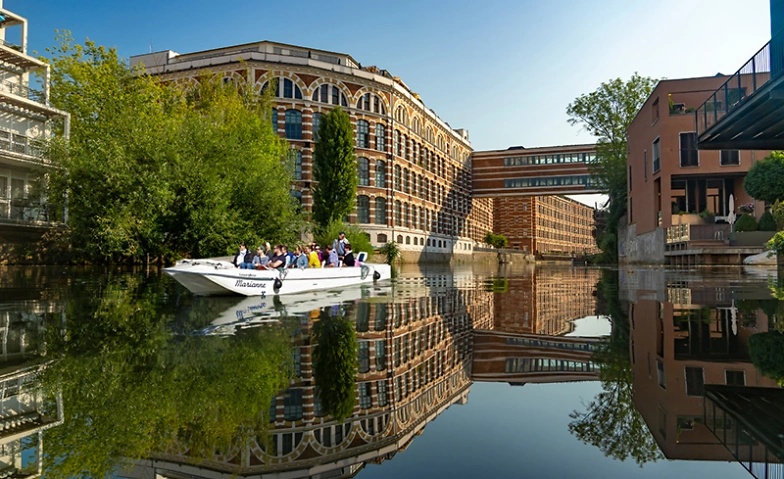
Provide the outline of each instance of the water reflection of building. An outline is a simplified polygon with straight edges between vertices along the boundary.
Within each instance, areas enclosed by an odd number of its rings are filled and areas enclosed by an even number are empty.
[[[312,365],[314,318],[302,318],[295,340],[295,366],[297,378],[289,389],[275,399],[271,412],[274,416],[268,442],[259,436],[196,465],[189,465],[187,456],[157,455],[154,461],[140,461],[129,477],[170,477],[202,477],[210,470],[210,477],[230,477],[234,475],[269,475],[285,473],[287,477],[352,477],[368,463],[381,463],[401,451],[439,414],[452,405],[466,403],[470,386],[474,328],[492,328],[492,293],[467,278],[463,280],[449,275],[436,275],[399,281],[394,297],[373,299],[350,306],[355,313],[359,346],[356,402],[353,415],[339,423],[327,416],[317,397]]]
[[[42,471],[43,431],[62,423],[62,406],[60,397],[46,398],[35,380],[42,367],[38,359],[44,350],[44,334],[47,318],[59,318],[59,314],[51,303],[42,301],[16,300],[17,296],[5,288],[0,291],[0,348],[0,477],[26,478],[39,476]]]
[[[579,268],[536,269],[532,267],[523,271],[513,279],[505,279],[505,294],[499,295],[494,303],[494,330],[515,333],[557,336],[571,332],[574,328],[572,321],[594,314],[596,309],[595,287],[601,275],[600,270]]]
[[[776,382],[761,375],[751,363],[748,353],[748,339],[754,333],[767,331],[769,319],[758,306],[760,300],[768,300],[770,296],[764,283],[755,288],[741,287],[729,278],[704,284],[699,278],[681,279],[654,272],[651,278],[636,278],[635,284],[645,284],[648,292],[634,291],[628,297],[637,299],[629,302],[631,337],[630,341],[634,387],[634,401],[663,453],[668,459],[711,460],[731,461],[732,456],[704,424],[705,420],[712,421],[712,416],[705,417],[703,397],[705,385],[722,385],[776,387]],[[734,426],[730,421],[719,428],[731,432]],[[638,271],[635,276],[645,276],[646,272]]]

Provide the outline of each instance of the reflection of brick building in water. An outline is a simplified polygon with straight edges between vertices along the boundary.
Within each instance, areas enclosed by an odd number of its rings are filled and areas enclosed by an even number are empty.
[[[601,276],[601,271],[590,269],[564,269],[547,270],[530,268],[523,271],[522,275],[508,280],[508,292],[496,294],[494,301],[494,330],[506,332],[558,336],[571,332],[575,326],[570,321],[595,314],[596,305],[595,288]]]
[[[767,330],[768,319],[755,302],[769,295],[763,287],[751,292],[739,291],[738,287],[730,287],[730,282],[692,285],[686,282],[670,283],[666,287],[656,288],[664,294],[651,293],[630,304],[631,350],[634,385],[634,401],[664,455],[669,459],[712,460],[731,461],[732,456],[704,424],[703,392],[706,384],[776,387],[775,381],[760,374],[749,360],[747,343],[750,335]],[[727,421],[728,433],[732,434],[734,425]],[[698,297],[701,304],[692,303]]]
[[[196,467],[184,465],[184,457],[158,455],[155,461],[155,472],[161,477],[172,477],[184,474],[201,477],[206,469],[223,472],[227,478],[234,474],[263,474],[290,471],[298,476],[352,477],[369,462],[380,463],[406,448],[412,439],[433,419],[451,405],[465,403],[471,383],[471,365],[473,349],[473,328],[492,328],[492,293],[476,287],[469,277],[464,281],[445,275],[397,281],[394,297],[382,297],[348,306],[355,318],[359,347],[356,403],[353,416],[340,423],[327,416],[316,395],[311,361],[313,321],[310,317],[301,319],[299,333],[295,338],[295,362],[298,379],[274,401],[274,422],[270,424],[271,438],[266,448],[262,440],[251,439],[247,444],[215,456]],[[150,461],[141,461],[130,477],[143,477]]]

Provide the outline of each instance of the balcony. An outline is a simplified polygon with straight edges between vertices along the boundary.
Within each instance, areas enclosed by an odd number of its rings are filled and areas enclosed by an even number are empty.
[[[695,111],[699,149],[721,149],[725,150],[738,149],[755,149],[759,150],[784,149],[784,68],[784,33],[779,33],[736,72]]]

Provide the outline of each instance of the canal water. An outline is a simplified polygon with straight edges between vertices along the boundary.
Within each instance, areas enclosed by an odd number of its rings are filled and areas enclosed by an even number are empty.
[[[784,376],[784,285],[779,285],[774,270],[733,268],[689,270],[576,268],[568,266],[486,266],[422,267],[405,265],[391,284],[278,298],[196,297],[157,270],[8,267],[0,270],[0,476],[21,477],[42,473],[44,477],[213,478],[252,477],[288,478],[511,477],[709,477],[716,478],[781,477],[783,406],[778,385]]]

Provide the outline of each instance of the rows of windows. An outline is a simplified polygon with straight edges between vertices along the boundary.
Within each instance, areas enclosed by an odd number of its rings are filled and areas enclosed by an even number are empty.
[[[517,166],[540,165],[551,164],[574,163],[592,163],[596,162],[596,155],[592,152],[587,153],[574,153],[562,154],[540,155],[533,155],[510,157],[504,158],[504,166]]]
[[[504,181],[504,188],[530,188],[541,187],[564,186],[583,186],[587,188],[596,186],[590,175],[572,175],[568,176],[539,177],[506,179]]]
[[[552,341],[524,338],[510,338],[512,337],[506,339],[506,344],[510,345],[534,347],[542,347],[569,350],[591,351],[595,349],[592,343],[587,342],[583,343],[556,341]]]
[[[340,88],[334,85],[323,84],[313,92],[312,101],[335,105],[339,105],[343,107],[349,107],[345,95]]]
[[[303,99],[301,90],[292,80],[285,78],[279,78],[274,80],[276,88],[275,95],[277,98]],[[262,93],[266,91],[269,86],[269,82],[266,82],[262,87]]]
[[[593,372],[599,370],[598,364],[591,362],[586,362],[538,358],[507,358],[505,366],[505,373],[547,372],[569,371],[572,372]]]
[[[357,102],[357,109],[363,110],[384,115],[386,114],[386,110],[385,106],[383,102],[378,95],[373,94],[369,93],[365,93]]]

